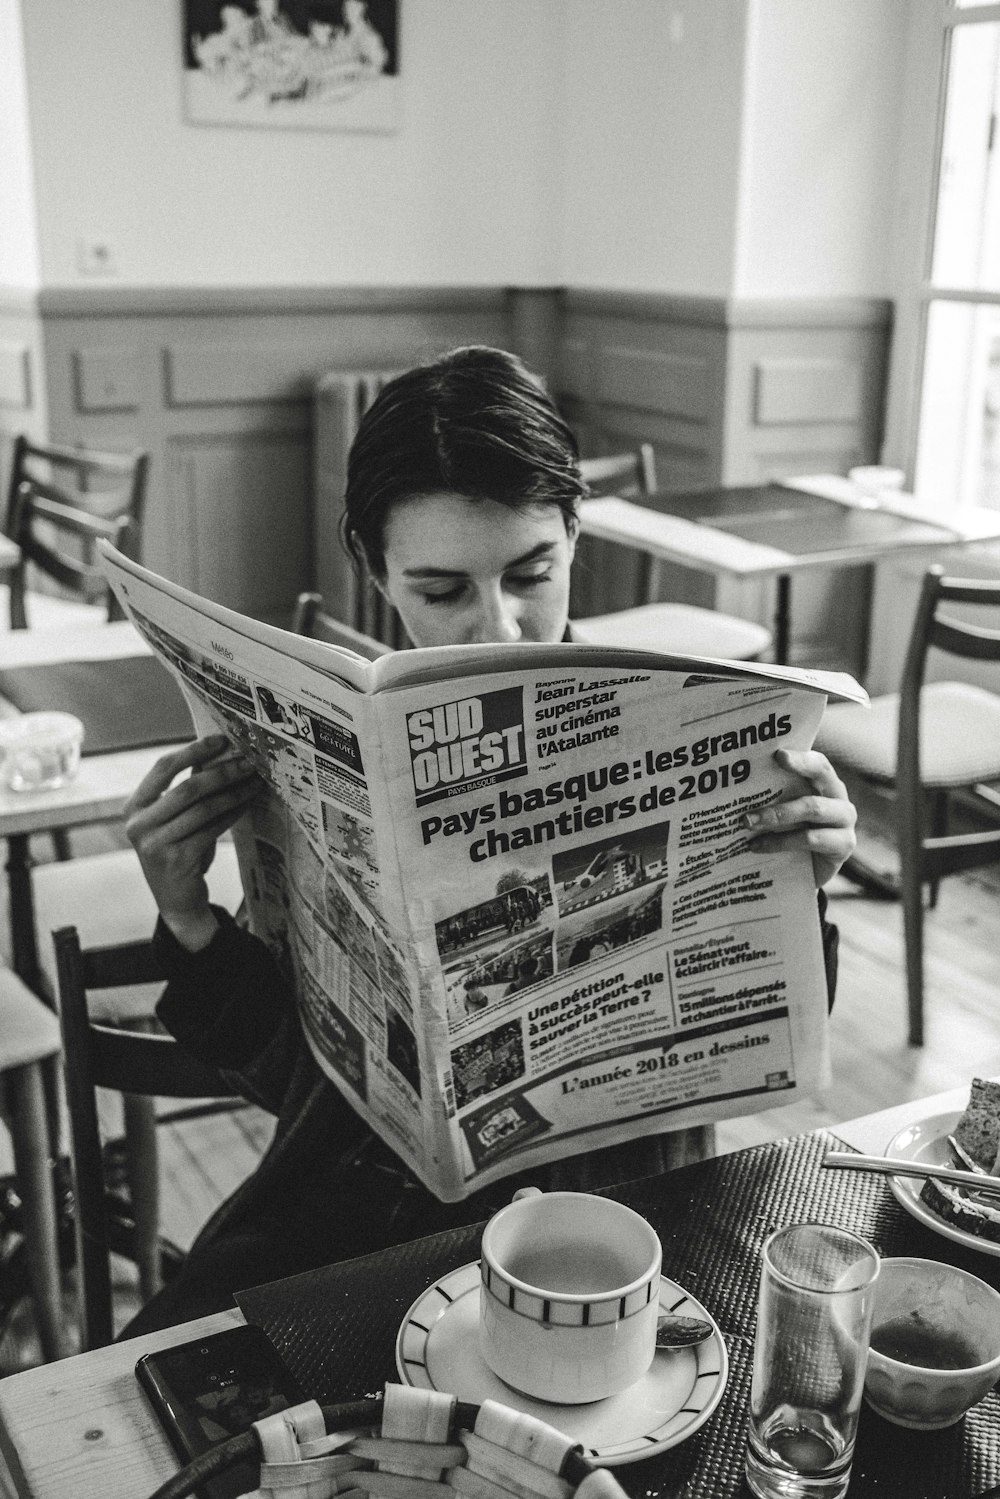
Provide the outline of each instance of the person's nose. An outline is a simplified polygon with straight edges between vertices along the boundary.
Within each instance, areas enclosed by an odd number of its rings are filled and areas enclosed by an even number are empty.
[[[522,638],[519,600],[506,593],[501,587],[484,590],[480,596],[476,631],[473,643],[514,643]]]

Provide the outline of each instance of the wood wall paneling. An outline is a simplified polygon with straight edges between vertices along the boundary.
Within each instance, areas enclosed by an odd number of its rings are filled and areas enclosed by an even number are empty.
[[[141,399],[139,357],[134,348],[78,348],[73,354],[73,362],[77,411],[82,414],[112,412],[138,412]]]
[[[583,452],[605,452],[652,441],[664,490],[761,480],[798,471],[837,470],[878,458],[889,324],[884,302],[734,303],[719,299],[584,290],[472,288],[327,288],[65,289],[37,293],[33,306],[0,306],[0,347],[8,350],[3,388],[31,401],[30,409],[0,404],[0,434],[33,429],[38,436],[111,448],[147,447],[152,455],[145,558],[154,569],[252,612],[278,613],[314,578],[311,390],[327,369],[400,369],[457,343],[484,342],[516,347],[545,376],[578,433]],[[593,580],[590,613],[634,601],[635,559],[606,547],[588,562],[582,545],[580,561]],[[661,596],[710,603],[714,585],[696,571],[663,568]],[[801,614],[807,651],[829,632],[830,617]],[[751,586],[739,602],[740,611],[768,615],[769,600]]]
[[[42,384],[51,415],[35,424],[36,436],[112,449],[146,448],[151,455],[143,556],[149,566],[183,585],[202,588],[228,604],[285,621],[296,593],[313,585],[312,528],[312,392],[317,377],[330,368],[403,368],[459,343],[510,344],[511,306],[540,349],[545,339],[541,308],[520,306],[499,288],[103,288],[53,288],[36,294]],[[6,320],[0,303],[0,338],[16,339],[22,325]],[[0,432],[23,429],[27,422],[7,423],[0,407]]]
[[[671,416],[701,423],[708,419],[709,359],[707,353],[660,350],[610,343],[602,351],[599,367],[598,402]]]
[[[809,308],[790,304],[783,319],[774,312],[760,319],[752,308],[730,335],[722,458],[722,483],[762,483],[796,474],[821,472],[845,474],[855,464],[877,461],[879,456],[890,323],[885,303],[846,303],[838,320],[834,308],[819,303],[814,319]],[[811,573],[792,585],[793,661],[859,671],[865,618],[872,582],[868,568]],[[719,607],[739,613],[750,587],[761,597],[765,622],[773,607],[773,586],[722,584],[716,592]]]
[[[705,303],[699,299],[634,297],[627,294],[567,294],[561,350],[560,376],[564,408],[577,431],[585,454],[598,454],[634,449],[642,442],[650,442],[655,451],[658,486],[664,490],[682,490],[716,482],[725,355],[724,336],[707,320]],[[628,607],[637,601],[641,567],[626,549],[584,538],[578,552],[574,607],[580,616]],[[663,564],[657,572],[658,596],[711,607],[713,599],[713,581],[694,570]]]
[[[172,408],[255,403],[283,403],[309,400],[314,378],[312,360],[305,361],[306,352],[300,343],[275,342],[186,343],[176,342],[165,350],[164,363],[167,404]]]
[[[32,375],[31,352],[27,344],[18,341],[0,340],[0,405],[14,411],[24,412],[30,409],[32,401]]]
[[[33,296],[29,293],[0,288],[0,495],[6,497],[14,437],[21,432],[40,440],[47,436],[45,372],[42,329]]]
[[[754,367],[754,422],[757,427],[795,424],[826,425],[833,423],[858,423],[861,418],[862,371],[859,360],[790,358],[782,359],[768,358],[757,361]]]
[[[300,432],[237,431],[173,436],[170,440],[167,472],[177,506],[186,512],[190,526],[186,538],[192,587],[221,604],[287,626],[294,601],[309,570],[309,534],[310,454]]]

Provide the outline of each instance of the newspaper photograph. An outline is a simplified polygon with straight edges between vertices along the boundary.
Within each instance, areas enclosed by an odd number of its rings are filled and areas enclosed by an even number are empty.
[[[584,1150],[777,1106],[819,1089],[827,1077],[826,985],[811,858],[806,851],[768,852],[749,841],[746,814],[800,793],[801,781],[774,760],[775,748],[809,748],[829,695],[865,700],[850,677],[581,645],[440,648],[398,652],[374,661],[252,621],[168,583],[106,548],[104,565],[128,615],[185,688],[199,733],[222,730],[257,769],[268,790],[234,829],[251,925],[293,979],[305,1037],[322,1071],[437,1196],[453,1201],[502,1176]]]

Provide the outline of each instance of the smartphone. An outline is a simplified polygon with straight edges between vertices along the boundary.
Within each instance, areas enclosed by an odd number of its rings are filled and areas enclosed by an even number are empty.
[[[134,1373],[179,1458],[185,1463],[223,1441],[246,1430],[256,1420],[308,1399],[266,1335],[257,1326],[245,1325],[146,1355],[137,1361]],[[258,1485],[253,1465],[245,1462],[204,1483],[198,1490],[201,1499],[237,1499]]]

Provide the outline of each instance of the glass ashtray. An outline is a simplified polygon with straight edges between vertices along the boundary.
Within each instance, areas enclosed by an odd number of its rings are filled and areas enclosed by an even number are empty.
[[[15,792],[34,792],[58,788],[71,781],[78,771],[84,730],[79,719],[67,712],[29,712],[14,718],[0,720],[0,785]]]

